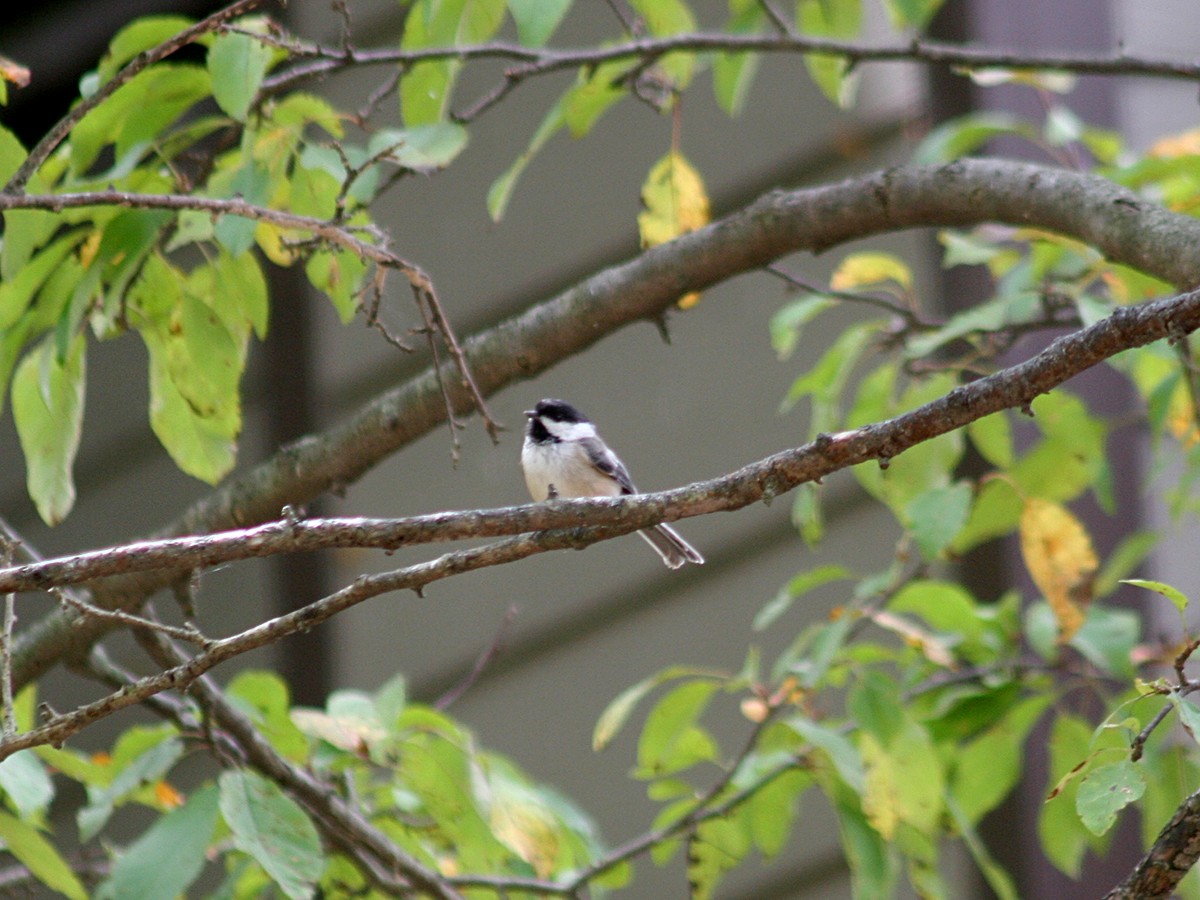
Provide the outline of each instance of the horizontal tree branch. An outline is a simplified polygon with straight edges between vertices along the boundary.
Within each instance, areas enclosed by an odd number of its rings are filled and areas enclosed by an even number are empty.
[[[1105,319],[1056,340],[1032,358],[956,388],[945,396],[895,418],[834,435],[822,435],[808,444],[759,460],[721,477],[670,490],[616,498],[572,499],[491,509],[443,512],[398,519],[342,518],[274,521],[251,528],[203,535],[140,542],[0,569],[0,593],[61,587],[132,572],[193,570],[244,559],[283,553],[349,547],[391,550],[426,543],[520,534],[532,531],[564,530],[574,532],[580,546],[666,521],[743,508],[862,462],[890,460],[907,449],[999,411],[1026,408],[1039,395],[1123,351],[1164,339],[1175,339],[1200,329],[1200,294],[1200,290],[1118,309]]]
[[[274,93],[294,87],[297,83],[353,67],[382,64],[408,66],[424,60],[447,59],[465,60],[492,59],[514,62],[515,66],[506,72],[506,77],[520,79],[556,71],[592,68],[606,62],[627,59],[655,60],[671,52],[813,53],[844,58],[851,62],[915,62],[973,69],[1055,70],[1097,75],[1132,75],[1191,80],[1200,79],[1200,64],[1190,60],[1167,60],[1131,56],[1122,52],[1104,55],[1061,52],[1044,54],[997,50],[922,39],[883,45],[802,35],[794,33],[742,34],[699,32],[656,37],[644,37],[600,46],[575,49],[535,48],[502,41],[471,45],[413,49],[334,47],[305,42],[284,42],[280,45],[301,60],[265,80],[263,90]]]
[[[772,192],[745,209],[598,274],[463,343],[463,351],[483,395],[534,376],[630,323],[662,316],[679,296],[759,268],[800,249],[817,252],[849,240],[910,227],[966,226],[990,221],[1045,228],[1086,242],[1108,257],[1186,289],[1200,283],[1200,221],[1168,211],[1102,178],[1041,166],[995,160],[965,160],[937,167],[899,167],[815,188]],[[276,519],[286,504],[301,505],[329,490],[352,483],[387,456],[445,421],[446,411],[436,373],[431,368],[369,402],[343,422],[280,450],[270,460],[225,483],[164,528],[157,537],[192,535],[243,527]],[[19,634],[14,654],[14,679],[21,685],[63,659],[80,656],[111,625],[57,610]],[[865,429],[860,440],[831,439],[797,460],[773,457],[756,490],[780,492],[789,470],[809,479],[853,463],[849,447],[863,459],[894,455],[908,445],[917,421],[908,418],[892,431]],[[91,585],[98,606],[132,608],[179,576],[181,571],[160,570],[116,576]],[[1092,338],[1103,337],[1107,356],[1123,349],[1130,310],[1113,319]],[[1007,385],[1015,406],[1054,385],[1049,380],[1038,386]],[[452,377],[445,380],[457,410],[470,410],[468,392]],[[967,396],[954,391],[944,403],[946,411],[961,415]],[[634,508],[663,495],[627,501],[631,526]],[[1190,321],[1191,300],[1172,313]],[[1151,325],[1137,317],[1135,331]],[[753,492],[753,478],[740,489]],[[695,514],[712,510],[699,503]],[[1153,308],[1164,315],[1170,304]]]

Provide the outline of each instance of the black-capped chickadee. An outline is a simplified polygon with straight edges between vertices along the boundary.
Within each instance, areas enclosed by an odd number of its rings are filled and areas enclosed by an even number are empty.
[[[534,500],[539,502],[551,498],[610,497],[635,494],[637,490],[622,462],[600,437],[594,425],[582,412],[562,400],[542,399],[533,410],[524,412],[528,420],[521,456],[521,462],[527,487]],[[638,532],[653,548],[669,568],[677,569],[687,562],[703,564],[704,558],[667,524],[661,524]]]

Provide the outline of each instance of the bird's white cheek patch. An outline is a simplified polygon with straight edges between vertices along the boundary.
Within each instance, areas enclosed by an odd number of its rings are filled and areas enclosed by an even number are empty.
[[[596,437],[595,426],[588,422],[576,423],[556,422],[543,418],[542,421],[548,431],[560,440],[566,442],[579,441]]]

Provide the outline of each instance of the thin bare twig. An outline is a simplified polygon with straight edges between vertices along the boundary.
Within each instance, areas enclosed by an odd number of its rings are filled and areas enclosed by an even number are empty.
[[[486,669],[500,652],[507,632],[517,613],[517,606],[510,606],[501,622],[493,639],[479,655],[470,672],[457,684],[440,696],[433,704],[436,709],[443,710],[447,709],[466,693],[478,680]]]

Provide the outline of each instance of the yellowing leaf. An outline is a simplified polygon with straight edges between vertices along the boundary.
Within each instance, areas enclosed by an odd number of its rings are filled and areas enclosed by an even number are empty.
[[[11,83],[19,87],[24,87],[28,85],[31,79],[31,73],[28,68],[7,57],[0,56],[0,80]]]
[[[1148,151],[1148,156],[1160,158],[1172,158],[1189,155],[1200,155],[1200,128],[1195,128],[1177,134],[1164,137],[1154,143]]]
[[[296,249],[290,242],[296,242],[304,238],[304,234],[296,229],[286,229],[274,224],[260,221],[257,225],[255,231],[255,239],[259,247],[272,263],[285,268],[295,262],[299,255]]]
[[[490,824],[496,837],[533,868],[539,877],[544,878],[552,874],[563,849],[551,814],[531,795],[510,784],[507,789],[495,792],[490,812]]]
[[[154,784],[154,795],[156,800],[160,805],[162,809],[173,809],[183,805],[186,798],[170,784],[166,781],[160,780]]]
[[[698,173],[679,152],[672,150],[652,167],[642,188],[641,197],[644,209],[638,216],[638,224],[642,247],[646,248],[667,242],[707,224],[710,219],[710,205],[703,181]],[[694,292],[679,299],[678,304],[681,308],[689,308],[699,301],[699,294]]]
[[[1200,440],[1200,431],[1197,427],[1192,400],[1189,392],[1184,385],[1180,383],[1173,393],[1169,405],[1165,424],[1170,432],[1180,443],[1183,447],[1189,449]]]
[[[887,282],[894,282],[907,290],[912,286],[912,274],[907,265],[897,257],[883,253],[858,253],[847,256],[840,264],[831,277],[830,284],[832,289],[838,291],[850,291],[866,287],[878,286]]]
[[[1091,600],[1093,583],[1098,564],[1090,537],[1082,524],[1062,505],[1035,498],[1026,500],[1019,524],[1021,548],[1026,566],[1035,584],[1046,598],[1058,623],[1060,643],[1068,641],[1083,624],[1087,607]]]

